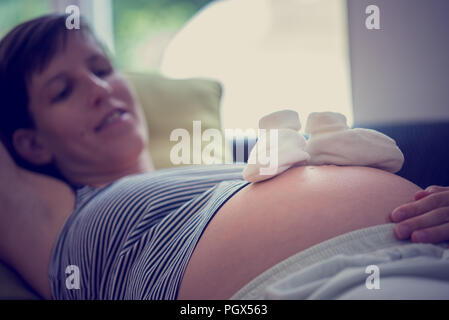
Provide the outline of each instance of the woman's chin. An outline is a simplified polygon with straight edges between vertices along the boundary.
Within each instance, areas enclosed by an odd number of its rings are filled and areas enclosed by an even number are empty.
[[[124,166],[128,166],[134,162],[138,162],[142,154],[146,149],[146,139],[136,132],[135,134],[131,135],[127,135],[114,140],[113,142],[107,145],[108,150],[105,150],[105,153],[107,160],[105,158],[105,163],[114,164],[119,167]]]

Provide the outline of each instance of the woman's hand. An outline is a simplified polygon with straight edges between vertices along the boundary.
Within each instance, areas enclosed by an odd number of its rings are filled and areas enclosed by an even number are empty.
[[[449,187],[435,186],[429,186],[429,187],[416,193],[414,197],[415,201],[400,206],[391,213],[391,220],[398,223],[395,227],[395,235],[398,239],[402,240],[410,238],[413,242],[436,243],[449,240]]]

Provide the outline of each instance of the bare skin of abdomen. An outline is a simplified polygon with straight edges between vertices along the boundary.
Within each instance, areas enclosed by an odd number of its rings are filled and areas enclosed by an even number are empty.
[[[393,209],[402,204],[412,201],[416,191],[421,190],[418,186],[394,174],[369,167],[307,166],[293,168],[274,178],[263,182],[249,185],[239,191],[220,208],[204,232],[197,245],[186,269],[178,295],[178,299],[227,299],[255,277],[272,266],[294,254],[323,241],[354,230],[390,222],[389,215]]]

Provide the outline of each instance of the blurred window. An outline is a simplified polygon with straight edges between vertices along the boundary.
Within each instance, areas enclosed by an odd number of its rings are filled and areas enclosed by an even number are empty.
[[[113,24],[115,45],[116,63],[121,69],[125,69],[129,71],[157,71],[159,67],[162,55],[165,48],[174,35],[183,25],[190,18],[210,0],[112,0],[113,16]]]
[[[187,23],[170,44],[165,53],[161,69],[165,75],[182,78],[198,76],[219,79],[224,84],[224,94],[222,107],[224,128],[257,128],[259,118],[267,113],[287,108],[298,111],[304,129],[308,114],[315,111],[333,111],[343,113],[351,126],[353,120],[350,75],[346,0],[218,0],[212,3]]]
[[[11,29],[20,23],[46,13],[50,12],[52,8],[52,4],[50,0],[0,0],[0,38],[7,34]]]

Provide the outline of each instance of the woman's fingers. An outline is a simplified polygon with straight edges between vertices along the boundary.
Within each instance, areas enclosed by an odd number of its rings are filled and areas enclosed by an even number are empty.
[[[419,230],[412,233],[411,238],[412,242],[431,243],[437,243],[449,240],[449,223],[436,226]]]
[[[403,240],[411,238],[413,242],[421,242],[434,243],[449,240],[449,187],[430,186],[424,190],[418,191],[415,195],[415,201],[400,206],[391,212],[391,220],[398,223],[395,227],[394,231],[396,238]]]
[[[414,196],[415,201],[419,200],[431,194],[431,192],[425,190],[421,190],[417,192],[416,192]]]
[[[412,242],[421,242],[434,243],[449,240],[449,187],[434,186],[430,186],[424,190],[416,192],[415,197],[415,201],[400,206],[391,213],[391,220],[398,223],[395,227],[394,231],[395,235],[398,239],[403,240],[411,238]]]
[[[396,225],[394,230],[397,238],[402,240],[407,239],[414,234],[415,240],[422,238],[423,240],[425,238],[418,232],[422,232],[430,238],[429,231],[432,231],[433,229],[437,230],[438,234],[430,235],[435,238],[446,238],[443,240],[449,239],[449,230],[444,229],[442,230],[438,229],[439,227],[444,225],[449,225],[449,207],[441,207],[428,212],[419,216],[408,219]],[[445,235],[440,234],[439,231],[448,231]],[[448,229],[448,226],[444,227]]]
[[[390,217],[393,222],[398,222],[415,217],[425,214],[425,213],[440,207],[449,207],[449,187],[448,190],[444,190],[436,192],[433,192],[419,199],[419,200],[402,205],[397,208],[392,212]]]
[[[449,186],[447,187],[440,186],[434,185],[430,185],[432,186],[428,186],[425,190],[429,192],[434,192],[447,191],[449,190]]]
[[[419,200],[433,193],[435,193],[443,191],[449,191],[449,187],[445,187],[433,185],[429,186],[426,189],[416,192],[414,196],[415,200]]]

